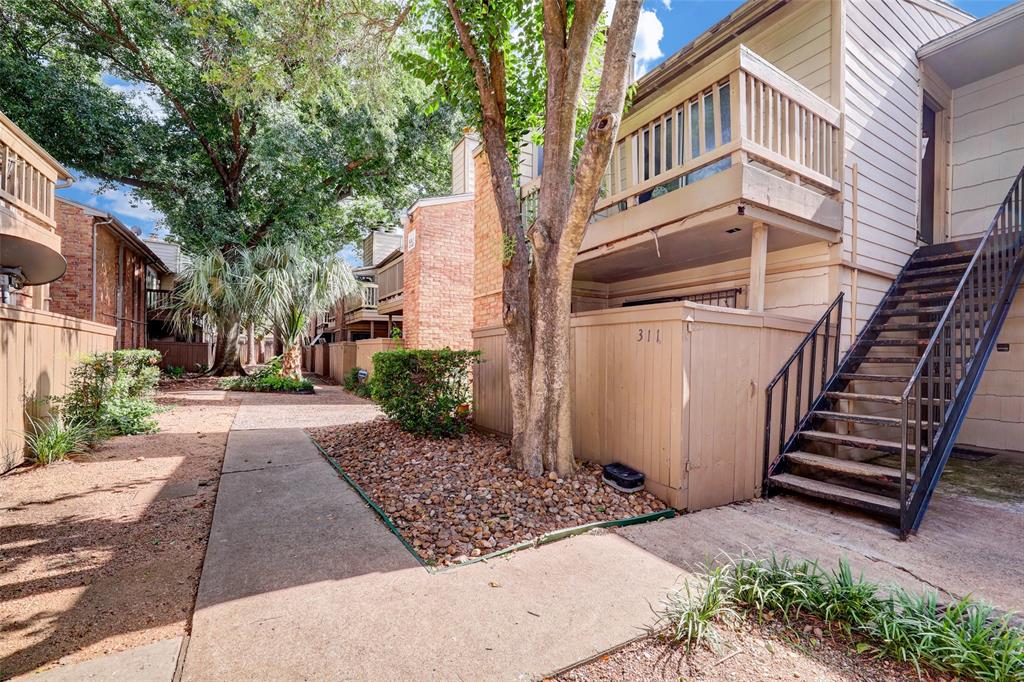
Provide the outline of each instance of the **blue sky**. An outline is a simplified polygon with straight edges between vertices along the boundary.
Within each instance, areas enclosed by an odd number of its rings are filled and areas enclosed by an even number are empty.
[[[635,47],[639,72],[646,72],[742,4],[742,0],[646,0],[639,24]],[[100,191],[100,182],[74,174],[80,178],[71,188],[58,192],[63,196],[114,214],[129,226],[140,226],[146,235],[160,227],[160,214],[145,201],[136,199],[126,188],[118,187]],[[978,17],[986,16],[1010,4],[1012,0],[954,0],[953,4]],[[134,88],[128,83],[109,78],[105,81],[113,88],[130,92],[139,104],[149,110],[155,118],[163,115],[151,93]],[[612,5],[615,0],[606,0],[607,5]]]

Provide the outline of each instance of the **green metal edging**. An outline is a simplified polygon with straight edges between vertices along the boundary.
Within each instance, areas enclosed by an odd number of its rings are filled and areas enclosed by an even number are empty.
[[[672,508],[617,520],[600,521],[548,532],[538,537],[450,566],[438,566],[425,560],[406,539],[384,510],[350,477],[337,460],[327,453],[312,436],[307,433],[308,437],[320,453],[339,474],[375,512],[386,526],[427,571],[434,574],[440,573],[500,557],[514,552],[537,547],[577,535],[583,534],[598,528],[625,527],[675,517],[678,512]]]

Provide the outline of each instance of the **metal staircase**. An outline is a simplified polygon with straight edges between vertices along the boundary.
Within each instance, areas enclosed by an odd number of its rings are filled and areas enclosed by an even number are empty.
[[[1024,172],[1022,168],[983,238],[920,248],[911,257],[841,361],[839,351],[842,335],[843,295],[839,295],[766,389],[764,449],[765,495],[782,489],[892,518],[902,538],[917,531],[953,446],[1024,272]]]

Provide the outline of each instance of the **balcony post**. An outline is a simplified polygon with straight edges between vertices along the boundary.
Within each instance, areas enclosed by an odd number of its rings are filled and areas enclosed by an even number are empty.
[[[751,240],[750,276],[748,292],[748,309],[753,312],[764,312],[768,232],[767,226],[762,222],[754,222]]]

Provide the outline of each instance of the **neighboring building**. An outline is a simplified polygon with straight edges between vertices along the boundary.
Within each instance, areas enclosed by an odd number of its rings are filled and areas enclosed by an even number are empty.
[[[54,312],[51,296],[59,287],[66,268],[61,235],[58,229],[59,204],[54,190],[72,180],[67,170],[12,121],[0,112],[0,337],[4,340],[0,347],[0,474],[19,464],[25,459],[24,433],[32,427],[27,416],[46,410],[39,399],[61,395],[66,391],[71,371],[84,354],[113,349],[115,327]]]
[[[146,296],[147,284],[169,274],[168,269],[136,231],[127,227],[114,215],[58,196],[56,203],[56,232],[62,237],[62,252],[69,264],[64,277],[50,286],[50,307],[54,312],[111,325],[116,329],[115,348],[144,348],[148,341]]]
[[[980,22],[940,0],[751,0],[640,79],[630,109],[622,122],[601,197],[577,257],[573,290],[574,438],[579,456],[597,461],[622,460],[647,473],[650,488],[677,507],[695,509],[758,495],[765,484],[894,516],[904,534],[917,526],[958,433],[961,445],[1019,450],[1024,434],[1024,373],[1023,297],[1019,297],[1003,326],[1019,274],[1020,196],[1014,193],[1001,210],[997,230],[968,276],[963,273],[985,233],[1024,164],[1024,6],[1019,3]],[[510,428],[501,324],[501,237],[489,183],[476,184],[474,319],[476,344],[486,355],[475,382],[478,424],[503,432]],[[529,221],[537,184],[533,175],[522,173],[523,219]],[[768,404],[765,390],[780,367],[784,369]],[[486,155],[478,152],[476,175],[487,178]],[[979,377],[1002,327],[996,356]],[[978,400],[960,429],[979,378]],[[810,326],[828,310],[832,314],[811,332]]]
[[[314,322],[314,342],[330,343],[336,341],[352,342],[376,338],[390,338],[393,329],[401,330],[403,321],[401,315],[383,314],[378,308],[378,271],[395,252],[400,253],[403,241],[402,231],[387,229],[376,229],[371,231],[363,239],[361,251],[364,265],[353,269],[353,274],[362,286],[362,290],[339,301],[334,309],[318,317]]]

